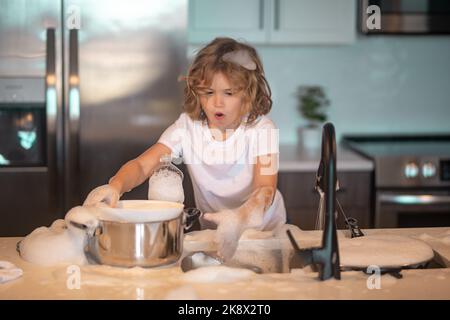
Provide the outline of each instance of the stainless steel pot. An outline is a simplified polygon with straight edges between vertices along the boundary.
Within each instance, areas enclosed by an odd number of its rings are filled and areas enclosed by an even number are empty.
[[[181,256],[183,251],[184,232],[191,228],[196,219],[200,218],[201,212],[195,208],[189,208],[183,210],[178,217],[169,220],[148,222],[127,222],[111,221],[99,219],[98,224],[94,229],[85,228],[72,222],[71,223],[77,227],[85,229],[88,235],[87,244],[85,248],[85,252],[88,259],[100,264],[123,267],[153,267],[164,266],[176,263]]]

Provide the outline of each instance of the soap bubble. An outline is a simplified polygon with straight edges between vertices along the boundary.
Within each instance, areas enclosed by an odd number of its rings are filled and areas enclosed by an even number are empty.
[[[149,181],[148,200],[157,200],[170,201],[182,203],[184,202],[184,192],[182,182],[182,177],[176,172],[167,169],[163,169],[155,172],[150,178]]]

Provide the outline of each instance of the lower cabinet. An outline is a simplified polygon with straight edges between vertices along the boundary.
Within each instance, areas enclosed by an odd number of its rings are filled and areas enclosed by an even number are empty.
[[[287,222],[296,225],[303,230],[314,230],[318,213],[320,198],[318,193],[315,189],[316,172],[281,172],[278,177],[278,188],[283,196],[287,212]],[[371,171],[357,172],[350,171],[346,172],[338,172],[339,190],[337,193],[337,199],[344,212],[345,216],[357,219],[360,228],[369,228],[373,227],[373,211],[372,187],[373,175]],[[343,214],[338,210],[337,226],[340,230],[346,228],[345,221]]]

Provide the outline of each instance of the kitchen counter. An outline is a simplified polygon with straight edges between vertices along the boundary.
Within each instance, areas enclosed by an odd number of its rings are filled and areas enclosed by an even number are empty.
[[[320,159],[321,151],[320,147],[314,150],[305,149],[300,145],[280,145],[280,161],[279,172],[316,172],[318,168]],[[361,156],[353,151],[339,145],[337,145],[337,169],[340,171],[372,171],[374,167],[373,162]]]
[[[369,289],[367,283],[370,276],[358,271],[350,271],[342,272],[340,281],[333,279],[322,282],[317,279],[317,273],[303,269],[294,269],[289,273],[272,273],[258,274],[246,269],[234,269],[223,267],[221,271],[215,267],[198,269],[184,274],[177,265],[152,269],[134,268],[128,269],[97,265],[75,266],[62,265],[50,267],[37,266],[21,259],[15,249],[20,238],[0,238],[0,260],[8,260],[23,269],[23,276],[17,279],[0,285],[0,299],[290,299],[450,299],[450,240],[450,228],[423,228],[419,229],[378,229],[364,230],[366,235],[391,234],[408,236],[425,241],[432,246],[440,260],[447,268],[402,270],[403,279],[397,279],[389,274],[381,275],[380,289]],[[282,232],[279,237],[273,237],[266,232],[246,231],[239,244],[238,252],[244,252],[246,248],[252,247],[258,254],[289,242]],[[210,249],[213,230],[192,232],[185,237],[185,252]],[[321,244],[321,231],[303,231],[292,225],[287,225],[302,248]],[[347,237],[347,231],[339,230],[338,238]]]

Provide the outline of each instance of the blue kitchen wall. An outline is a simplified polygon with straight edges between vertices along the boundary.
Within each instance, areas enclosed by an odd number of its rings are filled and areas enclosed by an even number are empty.
[[[274,104],[270,116],[280,128],[280,143],[289,144],[297,144],[297,128],[305,123],[297,111],[295,92],[297,86],[312,84],[323,85],[331,101],[328,112],[330,121],[334,123],[338,139],[345,133],[450,133],[450,36],[359,36],[353,45],[337,46],[255,46],[261,56],[272,91]]]

